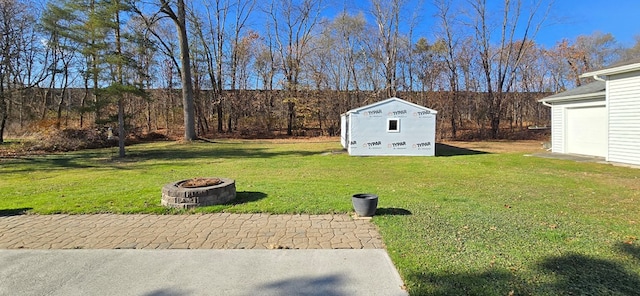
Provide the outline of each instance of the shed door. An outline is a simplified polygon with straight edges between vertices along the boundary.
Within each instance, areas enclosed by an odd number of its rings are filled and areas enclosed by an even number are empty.
[[[603,106],[595,106],[597,107],[569,108],[566,109],[566,136],[567,152],[577,154],[606,157],[607,151],[607,123],[606,108]]]

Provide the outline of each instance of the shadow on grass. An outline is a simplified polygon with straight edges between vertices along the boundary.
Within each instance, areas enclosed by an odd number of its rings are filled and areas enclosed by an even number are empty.
[[[530,294],[530,289],[525,282],[506,270],[499,270],[494,269],[475,273],[445,273],[441,274],[429,273],[417,273],[411,274],[406,278],[408,282],[421,283],[416,287],[412,287],[411,291],[411,295],[493,295],[507,295],[511,290],[516,295],[526,295]]]
[[[405,215],[412,215],[412,212],[408,210],[400,208],[377,208],[375,214],[375,215],[379,216],[383,216],[387,215],[391,216],[396,215],[400,216]]]
[[[182,146],[178,149],[174,148],[166,148],[147,151],[138,151],[128,153],[129,157],[139,160],[183,160],[188,159],[211,158],[269,158],[281,156],[307,156],[318,155],[317,151],[272,151],[266,148],[241,148],[237,146],[233,147],[220,147],[226,144],[214,143],[210,149],[205,146],[199,145],[189,149],[189,146]]]
[[[26,214],[27,211],[32,210],[32,208],[18,208],[14,209],[0,209],[0,217],[17,216]]]
[[[228,204],[232,205],[243,204],[257,201],[267,197],[267,194],[260,192],[241,191],[236,193],[236,198],[229,202]]]
[[[619,243],[615,246],[619,252],[624,253],[630,255],[640,262],[640,247],[639,245],[635,245],[623,243]]]
[[[552,272],[556,277],[555,283],[551,283],[550,287],[554,294],[559,295],[640,295],[640,278],[635,274],[630,273],[617,263],[612,261],[597,258],[593,258],[578,254],[569,254],[564,256],[547,258],[540,265],[544,270]],[[632,250],[632,252],[637,252],[637,250]]]
[[[77,152],[33,157],[25,157],[14,160],[17,165],[9,168],[0,173],[21,173],[50,170],[94,168],[106,167],[127,170],[129,166],[122,166],[123,163],[133,163],[150,160],[169,161],[175,161],[197,159],[269,158],[283,156],[309,156],[318,155],[318,151],[293,151],[289,150],[283,151],[271,151],[270,149],[258,147],[254,148],[243,148],[236,145],[232,146],[226,143],[219,143],[213,142],[209,144],[204,143],[191,145],[185,144],[174,148],[170,147],[155,148],[150,150],[129,150],[126,157],[122,159],[118,158],[113,152],[90,150],[85,150]]]
[[[21,173],[61,169],[70,169],[75,168],[79,169],[84,168],[94,168],[95,166],[81,163],[90,158],[95,154],[57,154],[55,155],[29,157],[25,157],[13,160],[11,161],[17,163],[9,167],[2,172],[7,173]]]
[[[527,281],[508,270],[492,269],[473,272],[446,272],[434,273],[427,270],[410,272],[405,278],[410,285],[412,295],[505,295],[513,291],[513,295],[640,295],[640,276],[626,269],[620,264],[614,261],[591,257],[579,254],[569,254],[561,256],[554,256],[546,258],[533,266],[538,273],[553,276],[551,281],[537,282],[531,279]],[[639,258],[640,249],[631,245],[618,245],[618,249],[622,252],[630,254],[636,258]]]
[[[440,143],[436,143],[436,151],[435,155],[444,157],[453,156],[473,155],[482,154],[489,154],[486,152],[480,151],[463,148],[453,146],[445,144]]]

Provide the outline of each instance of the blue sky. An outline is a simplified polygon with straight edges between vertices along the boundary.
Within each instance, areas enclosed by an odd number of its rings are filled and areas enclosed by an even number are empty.
[[[635,43],[634,36],[640,35],[640,0],[542,0],[546,2],[554,2],[548,18],[536,38],[536,42],[547,47],[552,47],[559,41],[563,39],[573,40],[580,35],[588,35],[596,32],[611,33],[621,45],[629,47]],[[406,0],[409,2],[407,6],[410,13],[414,11],[420,1],[423,3],[419,13],[422,17],[421,25],[416,29],[417,33],[430,39],[434,37],[433,17],[436,11],[432,0]],[[370,6],[370,0],[328,0],[333,2],[328,10],[327,17],[331,18],[344,7],[352,13],[359,10],[368,11]],[[501,0],[487,0],[490,6],[504,2]],[[459,5],[464,5],[466,0],[453,0]],[[524,3],[530,3],[534,0],[523,0]]]
[[[539,34],[538,42],[547,45],[552,45],[557,41],[563,38],[573,39],[580,35],[587,35],[597,31],[605,33],[611,33],[619,43],[625,46],[632,46],[635,42],[633,37],[640,34],[640,1],[636,0],[556,0],[553,11],[553,16],[557,19],[555,24],[550,24]]]

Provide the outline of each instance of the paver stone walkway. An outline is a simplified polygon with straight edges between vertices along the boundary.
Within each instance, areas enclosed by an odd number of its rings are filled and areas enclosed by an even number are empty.
[[[381,238],[375,226],[368,219],[355,219],[347,215],[286,215],[216,213],[212,214],[178,215],[125,215],[107,214],[85,215],[30,215],[0,216],[0,249],[363,249],[384,248]]]

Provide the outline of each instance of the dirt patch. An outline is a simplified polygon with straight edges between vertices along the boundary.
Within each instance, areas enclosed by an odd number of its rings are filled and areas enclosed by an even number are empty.
[[[179,187],[186,188],[192,188],[205,187],[217,185],[223,183],[223,181],[218,178],[194,178],[189,180],[188,180],[180,184]]]
[[[543,146],[543,142],[534,140],[528,140],[524,141],[481,141],[477,142],[455,141],[446,141],[441,143],[448,145],[461,148],[491,153],[527,153],[544,152]]]

